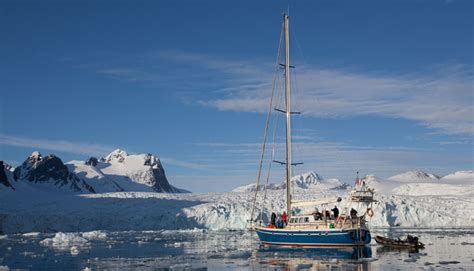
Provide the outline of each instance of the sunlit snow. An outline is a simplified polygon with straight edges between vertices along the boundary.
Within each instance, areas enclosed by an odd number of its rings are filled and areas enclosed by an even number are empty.
[[[1,190],[0,209],[2,213],[0,228],[4,233],[27,232],[72,232],[102,230],[130,230],[189,229],[200,228],[216,230],[225,229],[244,229],[251,212],[251,202],[254,192],[194,193],[180,194],[172,194],[149,192],[122,192],[87,194],[62,194],[49,191],[43,192],[17,191]],[[453,173],[447,178],[436,179],[431,182],[382,180],[373,175],[362,179],[370,186],[375,187],[376,195],[375,215],[370,221],[370,226],[435,227],[472,227],[474,223],[474,178],[472,173]],[[295,198],[318,198],[334,196],[342,196],[341,206],[345,205],[348,189],[333,189],[334,185],[326,186],[324,179],[308,188],[296,189]],[[259,196],[258,214],[263,206],[266,212],[282,212],[284,208],[284,189],[269,190],[265,204]],[[101,234],[89,233],[88,237],[96,235],[99,239]],[[86,240],[88,236],[78,236]]]

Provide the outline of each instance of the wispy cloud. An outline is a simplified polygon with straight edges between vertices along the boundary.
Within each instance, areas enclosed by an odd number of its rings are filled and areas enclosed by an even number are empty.
[[[351,181],[358,170],[363,174],[375,174],[384,178],[409,170],[423,170],[433,172],[440,175],[446,174],[452,171],[453,165],[471,165],[471,158],[470,152],[460,153],[453,153],[437,150],[409,147],[388,147],[358,146],[337,142],[299,142],[294,145],[294,162],[304,162],[303,165],[295,167],[295,174],[314,170],[328,178],[334,177],[347,181]],[[240,181],[236,184],[243,184],[254,181],[258,163],[260,148],[260,143],[200,143],[200,145],[212,149],[212,156],[215,157],[216,163],[227,160],[233,162],[226,168],[221,168],[220,174],[232,176],[234,172],[229,172],[235,170],[242,170]],[[272,182],[280,182],[283,178],[283,167],[273,164]],[[275,149],[275,160],[283,160],[285,143],[277,143]],[[270,153],[267,153],[265,165],[268,166]]]
[[[450,65],[439,65],[433,69],[418,73],[396,74],[349,71],[342,69],[332,69],[316,68],[308,65],[299,67],[293,85],[296,103],[292,105],[308,116],[328,118],[333,118],[369,115],[408,119],[430,128],[434,128],[449,134],[474,134],[474,106],[473,75],[470,66],[454,64]],[[266,111],[272,75],[272,63],[258,60],[248,61],[224,60],[209,56],[175,51],[158,53],[159,57],[185,65],[194,66],[201,74],[208,73],[219,74],[219,84],[207,85],[208,92],[220,94],[198,100],[199,104],[223,110],[254,112]]]
[[[242,60],[232,60],[222,59],[204,54],[200,54],[174,50],[170,50],[168,51],[161,51],[154,54],[157,58],[168,61],[186,64],[192,66],[200,66],[207,69],[238,75],[248,75],[249,80],[253,80],[255,76],[268,74],[265,69],[261,69],[262,64],[267,65],[272,65],[270,62],[261,60],[254,60],[261,63],[256,66],[254,62]]]
[[[166,164],[167,164],[183,168],[185,168],[197,170],[207,170],[211,168],[208,164],[191,162],[180,160],[174,158],[168,157],[160,157],[160,160]]]
[[[474,134],[474,97],[472,89],[472,78],[457,77],[453,78],[438,78],[426,76],[420,76],[414,79],[407,76],[394,77],[388,76],[373,76],[330,70],[320,70],[308,69],[301,74],[299,83],[300,91],[295,99],[299,100],[299,110],[308,115],[318,117],[341,117],[363,115],[375,115],[413,120],[428,127],[442,129],[445,133],[458,134]],[[267,93],[257,89],[252,92],[242,93],[220,99],[209,101],[208,104],[222,110],[253,111],[261,111],[267,97],[261,94]]]
[[[467,145],[472,144],[472,141],[466,140],[457,140],[453,141],[441,141],[437,143],[440,145]]]
[[[61,140],[55,140],[32,138],[21,137],[8,135],[4,134],[0,134],[0,145],[5,145],[10,146],[49,150],[63,152],[85,155],[89,155],[100,156],[106,154],[115,149],[116,147],[99,144],[83,143],[73,142]]]
[[[156,82],[162,79],[158,74],[129,68],[115,68],[111,69],[106,69],[98,70],[97,73],[109,76],[115,79],[126,81],[137,82]]]
[[[84,66],[88,69],[92,69],[98,74],[117,80],[148,84],[161,87],[172,88],[175,93],[178,89],[180,93],[194,93],[198,92],[203,95],[221,95],[230,94],[236,91],[248,89],[249,90],[257,88],[268,88],[272,83],[268,80],[261,80],[261,76],[269,76],[268,69],[262,69],[261,66],[268,66],[271,70],[272,64],[263,60],[258,60],[258,65],[248,61],[234,60],[230,61],[212,57],[204,54],[198,54],[175,50],[152,52],[139,55],[129,56],[125,58],[121,56],[124,61],[112,65],[104,66],[105,65]]]

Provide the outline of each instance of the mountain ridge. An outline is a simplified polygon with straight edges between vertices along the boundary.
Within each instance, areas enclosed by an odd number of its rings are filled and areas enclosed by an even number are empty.
[[[46,191],[54,191],[59,190],[76,193],[83,193],[135,191],[167,193],[184,193],[189,191],[172,186],[168,181],[163,167],[159,158],[149,153],[143,154],[129,154],[122,150],[118,149],[99,159],[91,157],[84,161],[74,160],[65,163],[53,153],[43,157],[40,152],[35,151],[19,166],[11,172],[7,172],[6,167],[2,164],[0,175],[0,185],[16,190],[36,189]],[[9,181],[8,174],[12,175]]]
[[[43,157],[40,152],[35,151],[18,167],[13,172],[13,177],[16,182],[28,182],[32,184],[50,185],[51,187],[62,188],[75,192],[86,192],[95,193],[94,189],[88,184],[69,171],[60,158],[53,154]]]
[[[419,170],[413,170],[400,173],[387,178],[379,178],[377,175],[369,174],[359,179],[374,187],[389,191],[389,187],[394,187],[402,183],[428,183],[432,182],[443,183],[462,183],[474,180],[474,170],[463,170],[450,173],[442,177],[435,174]],[[331,189],[346,189],[352,186],[336,178],[324,179],[319,174],[314,171],[311,171],[303,174],[293,176],[292,180],[298,189],[310,189],[322,184],[330,185],[332,181],[334,187]],[[249,184],[247,185],[239,186],[233,189],[232,192],[239,192],[237,193],[255,191],[256,187],[256,184]],[[273,190],[286,189],[286,182],[282,183],[269,183],[266,189]],[[259,190],[263,190],[264,185],[259,185]]]
[[[418,170],[410,170],[412,171],[408,171],[392,176],[387,179],[392,181],[407,182],[411,182],[430,181],[437,181],[441,179],[439,176],[432,173],[428,173],[424,171]]]
[[[351,187],[349,184],[341,182],[339,179],[335,178],[325,179],[315,171],[310,171],[305,173],[293,176],[292,181],[296,188],[301,189],[311,189],[317,187],[323,186],[330,189],[342,189],[344,190]],[[256,190],[256,184],[247,184],[249,185],[240,186],[233,189],[232,192],[250,192]],[[278,190],[286,188],[286,181],[281,183],[269,183],[266,187],[270,190]],[[266,185],[259,185],[259,190],[262,190]]]

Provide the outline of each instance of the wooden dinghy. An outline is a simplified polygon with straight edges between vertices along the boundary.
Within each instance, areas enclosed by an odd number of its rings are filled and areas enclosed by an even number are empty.
[[[418,241],[418,237],[408,235],[406,239],[404,240],[396,239],[392,239],[380,236],[376,236],[375,239],[376,242],[384,246],[402,248],[424,248],[424,244]]]

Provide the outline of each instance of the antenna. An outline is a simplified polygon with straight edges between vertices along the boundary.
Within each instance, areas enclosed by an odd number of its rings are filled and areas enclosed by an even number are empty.
[[[290,16],[290,0],[287,0],[287,15]]]

